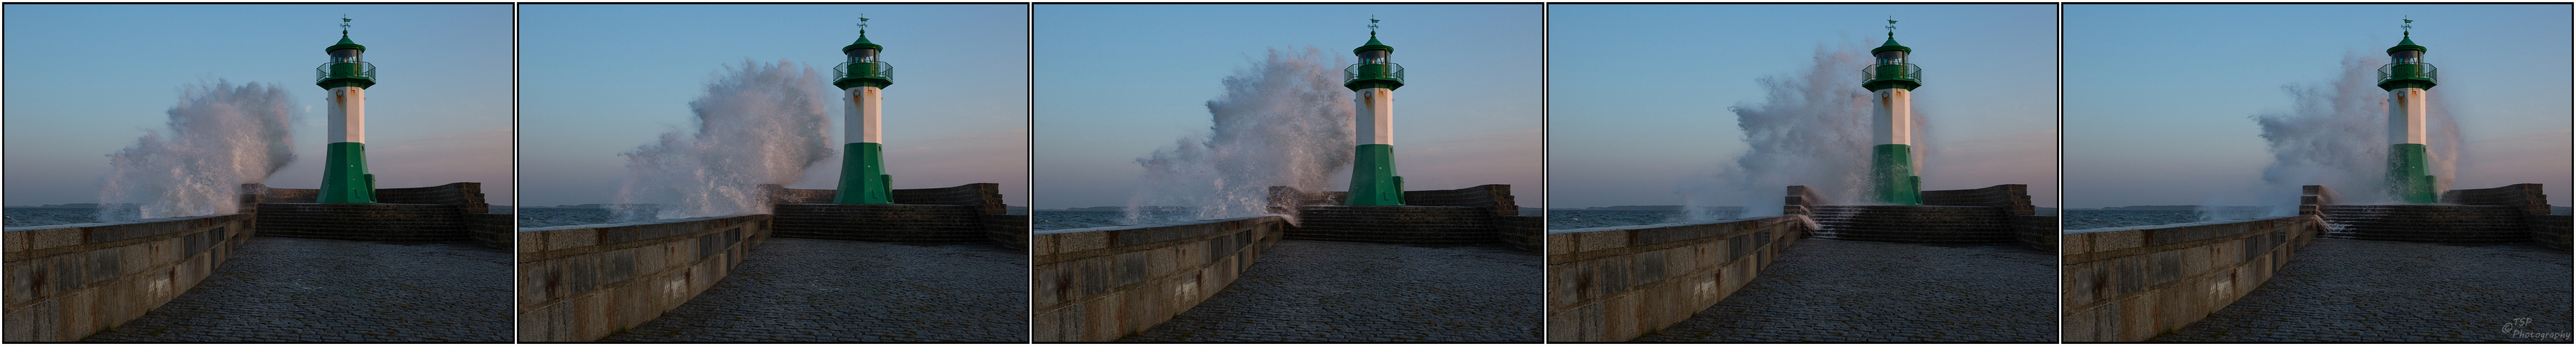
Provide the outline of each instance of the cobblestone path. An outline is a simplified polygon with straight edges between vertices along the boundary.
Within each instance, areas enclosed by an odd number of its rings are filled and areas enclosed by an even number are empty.
[[[467,242],[408,244],[270,237],[255,237],[242,244],[221,267],[195,287],[134,321],[83,340],[98,342],[508,342],[512,334],[512,268],[510,252]]]
[[[2462,245],[2334,239],[2320,239],[2301,250],[2275,277],[2236,302],[2191,325],[2151,340],[2179,342],[2569,342],[2571,314],[2571,254],[2535,244]]]
[[[627,332],[610,335],[603,342],[894,342],[957,341],[1022,344],[1028,340],[1028,252],[986,244],[926,245],[774,237],[754,248],[744,261],[714,287],[681,306]]]
[[[1171,320],[1119,341],[1183,342],[1371,342],[1400,341],[1487,342],[1540,342],[1542,315],[1542,261],[1537,253],[1510,249],[1507,245],[1421,246],[1298,240],[1284,240],[1274,246],[1231,286]]]
[[[1952,246],[1813,239],[1801,239],[1744,288],[1714,306],[1658,333],[1638,337],[1637,342],[2050,342],[2057,340],[2056,256],[2016,244]]]

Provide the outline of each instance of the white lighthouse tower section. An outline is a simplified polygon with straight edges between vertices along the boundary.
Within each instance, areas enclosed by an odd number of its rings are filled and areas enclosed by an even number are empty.
[[[2428,144],[2426,129],[2426,104],[2427,90],[2419,88],[2400,88],[2389,91],[2388,138],[2391,144]]]
[[[846,90],[852,105],[845,114],[845,143],[883,143],[881,139],[882,89],[870,86],[862,86]]]
[[[1358,100],[1355,125],[1359,136],[1357,145],[1381,144],[1392,145],[1393,129],[1392,90],[1384,88],[1368,88],[1356,92]]]
[[[1872,121],[1873,129],[1872,137],[1873,144],[1880,145],[1893,144],[1912,146],[1912,133],[1913,129],[1911,109],[1911,91],[1903,88],[1887,88],[1875,92]]]
[[[330,105],[328,117],[328,143],[338,143],[342,142],[365,143],[364,109],[365,89],[352,86],[342,86],[330,89],[329,101]]]

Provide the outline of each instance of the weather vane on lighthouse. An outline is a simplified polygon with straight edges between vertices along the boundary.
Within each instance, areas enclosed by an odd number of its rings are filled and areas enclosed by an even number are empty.
[[[1370,32],[1373,39],[1379,26],[1380,20],[1375,18],[1373,14],[1370,20],[1371,24],[1367,25],[1371,30]]]
[[[2411,22],[2412,24],[2411,16],[2406,17],[2402,17],[2405,23],[2401,25],[2401,30],[2402,36],[2411,37]]]
[[[1891,15],[1887,21],[1889,23],[1884,27],[1888,30],[1888,34],[1892,39],[1893,31],[1897,28],[1895,25],[1898,21],[1892,19]]]
[[[338,25],[343,28],[344,35],[346,35],[349,28],[350,28],[352,19],[348,18],[344,13],[343,18],[340,18],[344,21]]]
[[[870,20],[863,15],[858,18],[860,22],[856,25],[861,29],[860,32],[861,36],[865,36],[865,31],[868,26],[867,21]]]

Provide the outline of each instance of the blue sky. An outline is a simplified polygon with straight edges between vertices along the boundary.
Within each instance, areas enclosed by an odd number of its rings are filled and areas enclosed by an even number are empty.
[[[1001,183],[1007,204],[1026,205],[1027,13],[1025,5],[527,5],[522,7],[522,179],[526,180],[525,205],[538,206],[610,202],[626,173],[622,154],[692,120],[688,103],[702,94],[705,85],[724,65],[785,60],[813,67],[827,79],[833,65],[846,59],[838,50],[858,37],[857,16],[870,17],[869,40],[885,47],[884,60],[900,68],[896,84],[886,89],[883,122],[887,168],[900,188],[944,187],[979,182]],[[838,170],[837,159],[812,166],[794,188],[833,189]],[[830,108],[832,143],[840,144],[842,108]],[[817,92],[836,92],[830,84],[815,84]]]
[[[108,155],[130,144],[149,129],[165,129],[166,111],[177,102],[183,85],[216,80],[283,84],[303,110],[293,126],[295,161],[267,181],[271,187],[318,188],[326,133],[325,91],[313,85],[313,69],[328,59],[321,49],[338,41],[342,14],[355,19],[351,38],[369,48],[365,59],[379,67],[380,84],[368,88],[368,162],[381,187],[421,187],[456,182],[481,182],[487,197],[499,205],[512,197],[509,173],[510,80],[509,7],[505,5],[51,5],[10,4],[5,15],[5,101],[6,205],[25,205],[96,202]]]
[[[1345,56],[1368,39],[1368,17],[1385,19],[1379,38],[1399,51],[1393,59],[1407,68],[1407,86],[1396,93],[1397,165],[1410,190],[1451,189],[1486,184],[1511,184],[1524,206],[1535,207],[1540,199],[1540,9],[1538,5],[1049,5],[1037,5],[1036,160],[1037,208],[1124,206],[1139,187],[1141,168],[1133,161],[1181,138],[1206,132],[1211,122],[1205,103],[1222,93],[1221,80],[1273,48],[1302,50],[1311,46],[1331,56]]]
[[[1575,208],[1617,205],[1684,205],[1676,189],[1685,179],[1711,179],[1716,168],[1749,150],[1731,107],[1763,103],[1765,90],[1756,79],[1807,70],[1819,48],[1847,47],[1861,54],[1885,41],[1887,17],[1898,19],[1897,40],[1916,51],[1910,61],[1925,69],[1925,85],[1917,90],[1915,108],[1927,116],[1919,175],[1930,190],[1979,188],[1999,184],[2027,184],[2037,204],[2055,203],[2055,6],[2048,5],[1557,5],[1550,7],[1550,208]],[[1860,89],[1856,70],[1850,88]]]
[[[2454,188],[2485,188],[2517,183],[2545,183],[2548,195],[2570,195],[2570,6],[2556,5],[2069,5],[2066,11],[2068,85],[2066,92],[2067,207],[2081,208],[2135,205],[2199,204],[2249,188],[2271,160],[2257,124],[2247,117],[2267,112],[2287,111],[2293,104],[2283,85],[2324,83],[2339,74],[2344,57],[2356,55],[2384,63],[2384,50],[2399,41],[2401,16],[2414,19],[2413,41],[2430,49],[2425,61],[2441,67],[2442,84],[2434,90],[2454,113],[2461,128],[2463,159]]]

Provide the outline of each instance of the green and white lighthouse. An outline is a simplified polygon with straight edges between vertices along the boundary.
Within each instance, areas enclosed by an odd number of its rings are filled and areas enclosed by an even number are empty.
[[[1371,19],[1370,41],[1353,50],[1359,61],[1345,69],[1345,86],[1356,93],[1356,109],[1355,122],[1357,141],[1350,187],[1345,204],[1355,206],[1387,206],[1404,205],[1402,177],[1397,176],[1392,160],[1393,151],[1392,92],[1404,84],[1402,67],[1390,61],[1393,48],[1380,42],[1376,37],[1377,19]]]
[[[865,36],[866,18],[860,17],[860,36],[851,44],[841,49],[848,60],[835,67],[835,86],[843,90],[846,99],[844,155],[834,202],[846,204],[882,204],[891,203],[890,175],[886,175],[883,162],[881,135],[882,89],[891,85],[891,66],[879,58],[883,47],[870,42]]]
[[[1870,197],[1877,203],[1901,205],[1917,205],[1921,203],[1919,177],[1915,175],[1916,165],[1912,156],[1911,90],[1920,86],[1920,68],[1907,62],[1911,49],[1901,45],[1893,38],[1894,20],[1889,20],[1887,40],[1881,46],[1870,50],[1876,61],[1864,69],[1864,87],[1872,91],[1873,112],[1871,117],[1873,146],[1872,163],[1870,170]]]
[[[2379,68],[2378,86],[2390,94],[2387,104],[2388,120],[2388,137],[2391,147],[2389,152],[2386,190],[2397,200],[2404,203],[2423,204],[2436,203],[2438,191],[2433,177],[2429,172],[2426,128],[2427,92],[2436,85],[2437,75],[2435,66],[2424,62],[2422,58],[2427,49],[2411,41],[2411,19],[2407,19],[2403,29],[2401,42],[2385,51],[2392,58],[2390,63]]]
[[[365,157],[365,89],[375,84],[376,68],[362,59],[365,47],[354,42],[348,36],[349,18],[343,18],[343,38],[325,49],[331,60],[317,67],[317,85],[329,91],[328,140],[324,176],[317,199],[317,203],[372,203],[376,202],[373,175],[368,173]]]

